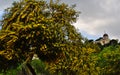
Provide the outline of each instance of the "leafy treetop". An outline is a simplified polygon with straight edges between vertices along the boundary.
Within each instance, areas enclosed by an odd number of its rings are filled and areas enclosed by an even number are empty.
[[[50,1],[50,3],[48,3],[42,0],[21,0],[21,1],[13,3],[13,6],[5,10],[5,15],[4,13],[3,19],[1,24],[2,26],[2,28],[0,32],[0,63],[1,67],[0,69],[1,71],[6,70],[10,68],[15,67],[19,64],[24,62],[25,63],[29,62],[32,58],[34,54],[37,54],[39,58],[48,62],[50,62],[62,57],[65,56],[65,51],[69,50],[70,47],[68,47],[71,42],[74,45],[75,42],[81,43],[82,36],[81,38],[81,36],[76,30],[72,24],[72,23],[76,21],[76,19],[78,16],[78,12],[77,12],[72,8],[74,7],[69,7],[69,6],[63,3],[59,3],[59,1],[54,2],[51,0]]]

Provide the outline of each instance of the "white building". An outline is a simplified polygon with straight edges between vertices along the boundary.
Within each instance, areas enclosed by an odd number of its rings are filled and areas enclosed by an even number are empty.
[[[97,43],[101,43],[99,44],[104,45],[110,43],[110,40],[108,34],[105,33],[102,38],[94,42]]]

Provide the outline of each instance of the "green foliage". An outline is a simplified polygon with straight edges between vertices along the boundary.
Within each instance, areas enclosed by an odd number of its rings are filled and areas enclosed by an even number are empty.
[[[97,60],[98,59],[91,56],[95,53],[97,53],[97,46],[93,44],[89,45],[91,44],[87,44],[85,45],[80,42],[70,43],[69,41],[69,44],[64,48],[70,48],[65,50],[69,50],[67,51],[66,51],[64,56],[66,56],[65,58],[59,59],[56,63],[52,64],[48,64],[47,69],[51,71],[49,72],[53,72],[51,73],[55,75],[59,74],[64,75],[64,74],[67,75],[80,75],[78,74],[87,75],[91,74],[96,75],[98,72],[98,70],[96,70],[96,65],[95,65],[97,61]]]
[[[37,75],[40,74],[50,75],[49,71],[46,70],[45,67],[46,69],[45,63],[40,60],[36,59],[34,60],[32,60],[31,65],[34,69],[35,70]]]
[[[98,54],[99,58],[97,65],[100,67],[101,67],[101,74],[107,74],[107,75],[111,74],[115,75],[119,73],[120,73],[119,69],[120,69],[119,63],[120,63],[119,59],[120,61],[120,46],[110,46],[105,48],[104,47],[103,51],[102,51]]]
[[[0,72],[0,75],[18,75],[18,74],[22,69],[22,65],[20,65],[15,69],[11,69],[5,72]]]
[[[72,8],[74,7],[70,7],[64,3],[54,2],[51,0],[50,3],[46,3],[45,1],[41,0],[23,0],[19,2],[14,2],[12,7],[9,8],[5,10],[5,15],[4,13],[3,19],[1,24],[2,28],[0,32],[0,47],[1,45],[0,52],[0,65],[2,65],[0,69],[0,71],[6,71],[10,69],[16,68],[19,64],[26,63],[30,62],[34,54],[37,54],[39,58],[43,61],[47,61],[48,63],[52,62],[54,63],[58,61],[60,59],[66,57],[67,55],[69,59],[70,58],[68,54],[69,52],[67,51],[74,51],[72,47],[75,45],[83,43],[81,41],[82,37],[81,36],[76,30],[72,24],[72,23],[76,21],[76,19],[78,16],[78,12],[77,12]],[[76,47],[75,51],[76,51],[80,48],[77,49]],[[71,47],[68,46],[71,45]]]

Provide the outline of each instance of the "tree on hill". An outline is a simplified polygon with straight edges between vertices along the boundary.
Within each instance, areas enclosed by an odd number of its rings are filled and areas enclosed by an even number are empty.
[[[4,14],[3,19],[1,24],[2,28],[0,32],[0,71],[3,72],[12,68],[14,68],[23,63],[27,64],[28,63],[31,61],[34,54],[37,54],[40,60],[41,59],[42,60],[50,63],[51,62],[53,63],[58,61],[58,59],[65,57],[66,57],[66,52],[73,48],[74,45],[76,44],[80,45],[82,44],[81,40],[82,38],[80,34],[81,33],[78,33],[72,24],[74,21],[75,23],[78,16],[78,12],[75,11],[73,7],[69,7],[69,6],[63,3],[59,3],[59,1],[54,2],[51,0],[50,1],[50,3],[48,3],[42,0],[21,0],[21,1],[13,3],[12,7],[6,9]],[[69,45],[70,43],[71,47]]]

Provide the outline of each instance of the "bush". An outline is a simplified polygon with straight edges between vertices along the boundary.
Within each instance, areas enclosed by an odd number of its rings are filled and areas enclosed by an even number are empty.
[[[45,69],[45,65],[42,61],[38,59],[34,59],[31,63],[32,67],[33,67],[37,75],[39,74],[42,75],[40,74],[50,75],[48,71]]]
[[[120,73],[120,65],[119,67],[120,61],[120,46],[108,46],[110,47],[106,47],[97,55],[96,55],[99,59],[97,61],[96,66],[100,67],[101,69],[100,73],[102,74],[109,75],[110,74],[115,75],[119,73]]]

